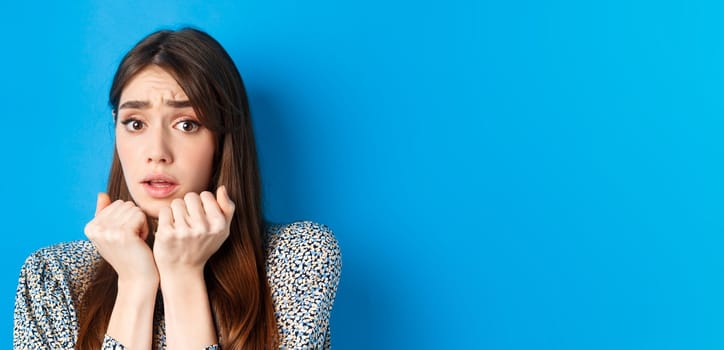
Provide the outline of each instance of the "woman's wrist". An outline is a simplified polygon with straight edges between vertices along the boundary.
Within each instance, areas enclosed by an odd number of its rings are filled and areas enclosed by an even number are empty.
[[[204,270],[203,266],[199,267],[185,266],[175,266],[173,267],[159,268],[160,285],[180,285],[192,283],[200,283],[205,284],[204,274]]]
[[[130,349],[151,349],[153,322],[153,316],[158,288],[158,283],[136,279],[131,281],[119,277],[118,284],[118,290],[112,313],[105,333]]]
[[[194,349],[202,348],[218,342],[215,329],[207,290],[204,278],[203,269],[187,268],[160,270],[161,281],[160,285],[164,308],[164,317],[167,328],[168,349],[187,347]]]
[[[158,275],[146,276],[134,276],[132,277],[119,275],[117,284],[119,292],[123,291],[132,292],[139,295],[150,294],[155,295],[159,287],[160,280]]]

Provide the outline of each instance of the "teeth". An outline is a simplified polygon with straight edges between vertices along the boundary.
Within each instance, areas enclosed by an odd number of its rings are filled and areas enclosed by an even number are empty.
[[[168,187],[172,185],[168,182],[164,180],[149,180],[147,183],[152,186],[157,187]]]

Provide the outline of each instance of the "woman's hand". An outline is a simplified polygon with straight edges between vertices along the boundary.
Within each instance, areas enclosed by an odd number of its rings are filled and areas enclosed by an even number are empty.
[[[199,349],[209,344],[218,343],[203,273],[204,266],[209,258],[219,249],[228,236],[235,206],[229,197],[226,188],[222,186],[217,191],[216,198],[211,192],[205,191],[200,194],[188,193],[181,199],[174,199],[170,207],[160,208],[158,226],[154,243],[153,252],[160,276],[160,282],[163,298],[166,327],[167,345],[169,349]]]
[[[169,207],[161,208],[159,212],[158,225],[153,250],[155,261],[163,280],[165,276],[172,275],[199,276],[206,262],[220,247],[229,235],[231,221],[236,206],[230,199],[225,187],[221,186],[217,190],[216,198],[211,192],[205,191],[200,194],[192,193],[187,193],[183,199],[174,199]]]
[[[119,282],[125,282],[132,284],[158,285],[159,278],[158,273],[151,249],[145,241],[148,235],[148,229],[145,213],[132,202],[119,200],[111,203],[109,196],[102,192],[98,196],[95,216],[85,227],[84,233],[94,245],[103,258],[111,265],[118,274]]]
[[[102,192],[98,197],[95,217],[85,226],[85,233],[101,255],[114,269],[118,275],[118,290],[108,325],[105,333],[132,349],[150,349],[155,298],[160,280],[151,249],[145,241],[149,233],[145,213],[132,202],[119,200],[112,203],[108,195]]]

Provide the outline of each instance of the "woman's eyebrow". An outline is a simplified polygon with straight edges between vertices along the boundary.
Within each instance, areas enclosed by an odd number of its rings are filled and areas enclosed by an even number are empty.
[[[164,103],[168,106],[176,108],[183,108],[192,107],[190,101],[186,100],[180,100],[182,101],[174,100],[168,100]]]
[[[132,109],[145,109],[150,107],[150,103],[147,101],[138,101],[130,100],[132,101],[127,101],[122,103],[119,107],[118,110],[127,108]]]
[[[118,109],[122,109],[126,108],[133,109],[146,109],[151,107],[150,101],[143,101],[131,100],[122,103]],[[167,106],[175,108],[183,108],[192,107],[190,101],[186,100],[166,100],[165,103]]]

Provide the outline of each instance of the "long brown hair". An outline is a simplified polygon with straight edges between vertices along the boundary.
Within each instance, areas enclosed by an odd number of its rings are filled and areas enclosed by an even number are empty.
[[[115,115],[123,88],[138,72],[151,65],[159,66],[173,76],[189,98],[202,124],[214,133],[217,143],[214,156],[212,178],[208,188],[213,192],[217,186],[225,185],[236,206],[229,237],[205,265],[205,276],[209,297],[221,347],[229,350],[252,349],[269,349],[277,346],[277,330],[274,310],[265,270],[265,258],[262,239],[263,229],[260,182],[256,151],[247,98],[242,79],[231,58],[219,43],[209,35],[196,29],[186,28],[176,31],[164,30],[153,33],[143,39],[125,55],[118,68],[111,87],[109,101]],[[99,349],[107,328],[117,292],[117,274],[105,260],[101,259],[95,269],[92,283],[82,298],[79,313],[79,329],[76,350]],[[132,200],[124,178],[118,155],[114,150],[107,191],[111,199]]]

